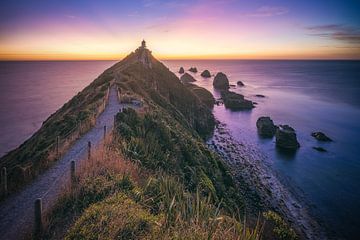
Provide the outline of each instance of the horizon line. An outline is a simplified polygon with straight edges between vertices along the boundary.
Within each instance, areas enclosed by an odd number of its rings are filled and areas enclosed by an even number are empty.
[[[360,58],[158,58],[158,60],[163,61],[277,61],[275,60],[282,61],[360,61]],[[74,61],[74,62],[79,61],[120,61],[124,59],[125,58],[120,58],[122,59],[0,59],[0,62],[45,62],[43,61],[50,62],[58,62],[65,61],[69,62]]]

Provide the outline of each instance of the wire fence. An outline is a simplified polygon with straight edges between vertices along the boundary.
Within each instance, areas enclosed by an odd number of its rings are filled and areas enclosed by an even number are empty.
[[[51,184],[47,189],[41,196],[41,197],[35,200],[34,209],[35,207],[34,232],[34,236],[41,235],[43,228],[43,217],[48,214],[49,211],[55,207],[56,201],[55,200],[59,198],[66,188],[74,184],[74,179],[76,167],[75,160],[71,160],[70,165],[69,162],[63,163],[68,165],[64,167],[63,172],[54,179]],[[96,125],[96,120],[99,115],[104,111],[109,101],[110,87],[109,87],[105,95],[102,104],[98,108],[94,115],[89,121],[85,122],[80,122],[78,126],[75,127],[69,131],[63,136],[61,140],[58,137],[56,141],[51,147],[52,155],[59,159],[63,155],[73,142],[77,140],[80,136],[88,131]],[[79,149],[78,152],[84,152],[85,148],[88,148],[88,158],[90,158],[91,150],[91,143],[90,142]],[[104,127],[104,138],[106,133],[106,127]]]

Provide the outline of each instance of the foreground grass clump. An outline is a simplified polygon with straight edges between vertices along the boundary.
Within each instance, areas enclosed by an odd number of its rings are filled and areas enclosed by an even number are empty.
[[[268,220],[269,223],[273,225],[273,231],[276,237],[280,240],[294,240],[298,239],[297,235],[293,229],[276,213],[272,211],[268,211],[263,214],[266,220]]]
[[[159,232],[159,227],[156,221],[159,221],[159,217],[150,214],[139,205],[122,193],[118,193],[98,204],[93,205],[87,209],[72,228],[65,239],[121,239],[125,240],[130,239],[150,239]]]

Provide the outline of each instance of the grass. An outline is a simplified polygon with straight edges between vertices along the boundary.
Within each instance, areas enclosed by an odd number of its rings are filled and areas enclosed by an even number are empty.
[[[189,192],[179,180],[164,173],[148,171],[121,156],[115,147],[109,147],[105,154],[101,149],[96,152],[93,160],[85,163],[78,172],[78,178],[76,188],[68,188],[52,212],[49,213],[47,229],[42,239],[188,239],[237,239],[242,240],[261,239],[263,224],[260,220],[253,228],[249,228],[245,222],[236,220],[239,218],[225,214],[221,203],[214,205],[209,197],[203,196],[199,190],[194,193]]]

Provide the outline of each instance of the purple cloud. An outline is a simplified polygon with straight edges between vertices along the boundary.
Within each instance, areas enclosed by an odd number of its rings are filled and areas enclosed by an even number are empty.
[[[288,8],[284,7],[274,6],[262,6],[255,11],[251,13],[246,14],[246,16],[253,17],[269,17],[283,15],[289,12]]]
[[[305,28],[307,29],[311,32],[310,35],[318,36],[330,39],[346,42],[351,44],[355,44],[360,45],[360,28],[358,28],[347,26],[340,24],[330,24],[328,25],[322,25],[312,26]]]

